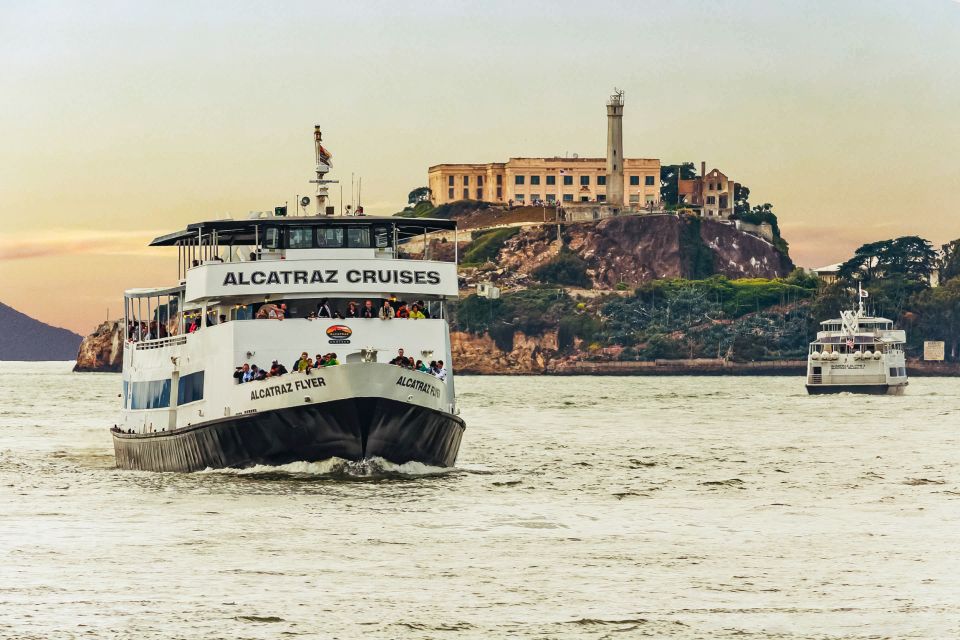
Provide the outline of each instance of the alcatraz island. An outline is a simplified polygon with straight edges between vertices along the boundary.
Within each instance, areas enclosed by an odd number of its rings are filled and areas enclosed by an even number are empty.
[[[751,204],[750,189],[719,169],[687,162],[664,164],[658,159],[625,157],[622,139],[624,93],[617,90],[607,102],[607,152],[604,158],[557,157],[511,158],[504,162],[429,166],[426,185],[412,190],[400,217],[457,219],[459,235],[438,233],[408,245],[406,250],[450,260],[458,256],[461,300],[451,308],[452,354],[458,374],[803,374],[808,346],[821,320],[835,316],[850,304],[858,284],[869,290],[871,311],[894,320],[907,331],[910,374],[960,375],[960,238],[937,249],[924,238],[909,236],[865,244],[844,262],[813,270],[795,267],[771,203]],[[123,336],[118,321],[103,323],[80,347],[76,370],[119,370]],[[943,341],[945,362],[922,362],[925,341]]]

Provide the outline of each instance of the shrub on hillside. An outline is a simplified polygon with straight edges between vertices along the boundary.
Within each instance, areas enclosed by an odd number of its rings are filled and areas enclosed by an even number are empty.
[[[545,283],[586,288],[591,288],[591,281],[586,272],[588,264],[575,253],[564,247],[553,259],[534,270],[531,274],[535,279]]]

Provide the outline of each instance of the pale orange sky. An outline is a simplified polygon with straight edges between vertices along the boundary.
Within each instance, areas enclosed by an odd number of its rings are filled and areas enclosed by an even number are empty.
[[[124,288],[168,284],[176,277],[176,258],[145,246],[150,238],[198,220],[270,208],[309,191],[313,123],[321,123],[334,158],[334,174],[349,187],[351,172],[363,176],[364,205],[369,213],[392,213],[403,206],[408,190],[426,184],[426,167],[440,162],[495,161],[517,156],[604,154],[606,128],[604,102],[614,85],[626,90],[624,143],[627,156],[660,158],[666,163],[705,160],[751,188],[753,203],[773,202],[795,262],[808,267],[839,261],[864,242],[919,233],[937,244],[960,237],[960,218],[951,194],[960,186],[960,3],[951,0],[780,2],[466,2],[240,3],[4,2],[0,14],[0,301],[49,323],[87,333],[109,313],[118,315]]]

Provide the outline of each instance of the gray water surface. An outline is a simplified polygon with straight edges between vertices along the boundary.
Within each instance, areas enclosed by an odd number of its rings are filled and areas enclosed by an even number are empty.
[[[960,380],[914,378],[905,397],[806,396],[799,378],[460,377],[456,380],[467,430],[456,469],[319,460],[274,468],[163,474],[114,470],[109,428],[115,421],[119,375],[70,373],[69,363],[0,363],[0,637],[7,638],[707,638],[952,638],[960,631]]]

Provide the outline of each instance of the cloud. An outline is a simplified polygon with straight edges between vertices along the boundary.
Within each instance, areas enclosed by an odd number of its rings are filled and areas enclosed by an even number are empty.
[[[0,240],[0,261],[5,261],[84,254],[158,256],[157,250],[148,248],[148,243],[164,231],[146,230],[112,231],[104,230],[54,229],[41,232],[34,231],[17,234],[5,234]]]

